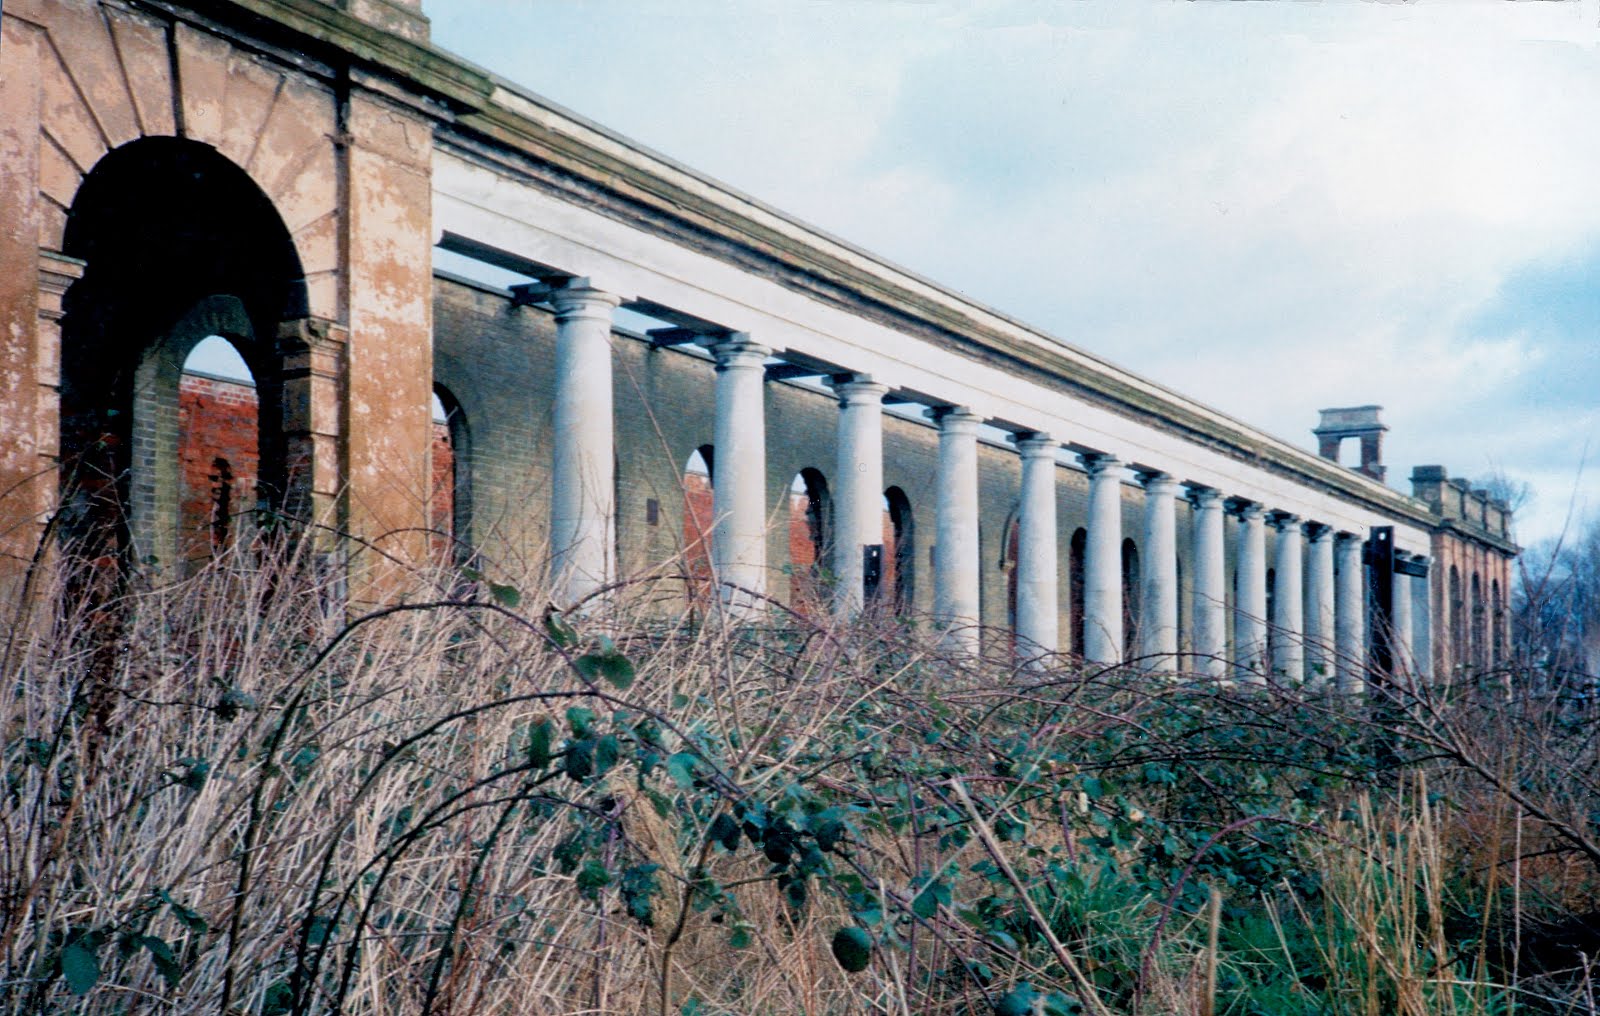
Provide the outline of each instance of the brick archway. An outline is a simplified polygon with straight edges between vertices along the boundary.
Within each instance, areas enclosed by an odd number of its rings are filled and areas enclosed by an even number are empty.
[[[6,54],[6,74],[0,77],[0,187],[8,196],[7,231],[0,239],[0,357],[23,368],[0,375],[0,401],[15,439],[0,447],[0,490],[8,491],[0,555],[25,559],[57,501],[61,421],[55,368],[62,360],[63,303],[87,269],[70,238],[81,194],[99,165],[138,145],[182,144],[235,168],[271,209],[298,258],[298,303],[274,308],[272,322],[251,311],[257,345],[276,346],[298,418],[283,417],[284,457],[305,482],[288,497],[320,520],[402,560],[423,557],[429,481],[432,131],[425,115],[395,95],[372,88],[358,57],[329,51],[323,63],[252,37],[258,22],[226,13],[204,24],[177,12],[92,0],[17,0],[0,11],[0,46]],[[191,297],[232,294],[252,305],[249,294],[217,288]]]
[[[62,498],[70,536],[88,542],[88,549],[101,555],[114,543],[136,563],[168,569],[178,562],[178,382],[187,353],[207,335],[224,335],[241,352],[257,381],[261,490],[271,505],[281,506],[286,485],[283,380],[275,339],[282,321],[303,317],[306,300],[303,270],[289,233],[272,204],[243,171],[206,145],[174,138],[146,138],[122,146],[100,159],[74,197],[62,252],[83,264],[82,276],[64,293],[61,324],[60,447]]]

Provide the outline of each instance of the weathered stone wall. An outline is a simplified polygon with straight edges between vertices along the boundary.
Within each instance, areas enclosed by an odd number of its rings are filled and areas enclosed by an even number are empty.
[[[281,311],[292,332],[314,340],[284,345],[284,419],[290,473],[302,473],[306,509],[367,539],[386,541],[386,534],[417,530],[427,517],[427,380],[430,361],[431,127],[419,100],[365,75],[354,57],[326,51],[327,64],[249,34],[259,24],[243,16],[232,24],[93,0],[15,0],[0,14],[0,180],[7,198],[0,240],[0,413],[7,422],[7,440],[0,443],[0,490],[6,490],[0,552],[26,557],[55,501],[60,446],[60,309],[86,268],[68,248],[68,219],[86,181],[107,156],[149,139],[183,139],[236,167],[269,202],[292,246],[299,272],[297,304]],[[210,251],[163,251],[177,279],[185,257],[203,263]],[[420,537],[401,536],[384,548],[412,557],[423,547]],[[134,335],[121,340],[153,347],[160,336]],[[257,335],[264,352],[281,336]]]

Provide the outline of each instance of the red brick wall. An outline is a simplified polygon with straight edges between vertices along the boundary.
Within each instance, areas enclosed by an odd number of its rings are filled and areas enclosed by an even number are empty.
[[[256,505],[256,483],[259,459],[256,391],[250,384],[186,374],[181,377],[179,392],[180,504],[179,552],[185,563],[202,563],[237,537]],[[219,458],[228,465],[225,471],[219,468]]]
[[[711,535],[714,518],[714,495],[709,477],[702,473],[689,472],[684,475],[684,493],[683,572],[687,579],[687,595],[692,607],[707,604],[712,593]]]
[[[457,555],[454,549],[454,452],[447,423],[434,421],[431,448],[431,466],[430,527],[433,531],[430,549],[435,561],[446,562],[454,560]]]

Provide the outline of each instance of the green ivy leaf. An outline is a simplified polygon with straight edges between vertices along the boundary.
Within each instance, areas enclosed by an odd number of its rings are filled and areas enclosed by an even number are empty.
[[[841,968],[849,973],[857,973],[865,969],[869,965],[873,946],[872,938],[862,929],[854,926],[846,926],[838,929],[832,939],[831,948],[833,955]]]
[[[584,898],[592,901],[597,900],[601,890],[612,883],[611,875],[599,860],[590,860],[583,865],[576,878],[576,885],[580,893]]]
[[[678,752],[669,757],[666,763],[666,769],[670,777],[679,788],[687,790],[693,788],[695,780],[694,776],[697,760],[694,754],[687,752]]]
[[[913,913],[918,917],[926,920],[935,917],[940,903],[949,904],[951,900],[950,888],[945,883],[939,880],[929,882],[914,899],[912,905]]]
[[[529,764],[536,769],[545,769],[554,757],[553,747],[555,738],[554,726],[549,719],[542,719],[529,733],[528,754]]]
[[[582,707],[572,707],[566,710],[566,717],[574,737],[581,738],[588,737],[596,719],[596,715],[592,710]]]
[[[582,782],[595,773],[595,742],[588,739],[580,739],[570,743],[565,753],[563,770],[567,776],[576,782]]]
[[[613,767],[618,760],[621,753],[621,745],[619,739],[614,735],[606,735],[598,740],[595,745],[594,757],[595,771],[597,775],[602,775]]]
[[[544,613],[543,622],[546,634],[552,644],[558,648],[570,648],[576,645],[578,641],[578,635],[575,629],[563,619],[558,611],[551,607]]]
[[[628,913],[646,927],[653,927],[653,898],[660,890],[660,885],[655,873],[661,868],[657,863],[635,865],[623,871],[620,882],[620,893]]]
[[[1032,1013],[1034,1001],[1038,998],[1038,993],[1029,982],[1024,981],[998,999],[994,1005],[995,1016],[1028,1016]]]
[[[508,609],[516,609],[520,606],[522,598],[520,591],[515,587],[510,585],[490,582],[488,584],[491,595],[495,602]]]
[[[93,989],[100,977],[100,967],[95,953],[81,938],[68,943],[62,950],[60,957],[60,968],[71,992],[77,996],[83,996]]]
[[[739,842],[740,835],[739,824],[727,812],[717,814],[709,830],[709,835],[712,840],[720,843],[725,850],[732,852],[736,850]]]
[[[613,651],[602,653],[591,653],[578,657],[574,662],[574,667],[585,677],[594,682],[604,678],[619,690],[626,690],[633,684],[635,677],[635,668],[629,659],[621,653]]]

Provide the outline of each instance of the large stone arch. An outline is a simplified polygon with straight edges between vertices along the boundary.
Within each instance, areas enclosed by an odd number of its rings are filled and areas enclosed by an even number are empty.
[[[280,420],[290,464],[310,475],[299,502],[325,522],[392,556],[421,558],[427,508],[431,341],[431,124],[423,100],[370,87],[357,58],[329,51],[330,64],[253,36],[260,23],[224,11],[214,22],[93,0],[16,0],[0,11],[0,39],[7,71],[0,79],[0,191],[8,195],[7,229],[0,239],[0,362],[19,367],[0,374],[0,400],[12,429],[0,446],[0,555],[27,557],[42,523],[55,509],[61,419],[58,397],[62,301],[85,271],[85,259],[69,251],[74,209],[96,166],[132,146],[164,141],[201,147],[238,169],[276,214],[299,260],[299,300],[269,325],[251,312],[255,344],[277,344],[286,380],[284,403],[300,416]]]
[[[222,335],[240,350],[258,384],[261,462],[260,487],[273,507],[281,507],[286,486],[283,379],[276,337],[283,322],[305,317],[304,272],[292,239],[273,205],[242,169],[204,143],[174,138],[141,138],[110,151],[86,175],[73,200],[61,248],[83,268],[64,295],[60,345],[59,434],[62,490],[69,533],[103,549],[111,535],[139,561],[168,566],[177,562],[177,505],[178,387],[184,357],[206,335]]]

